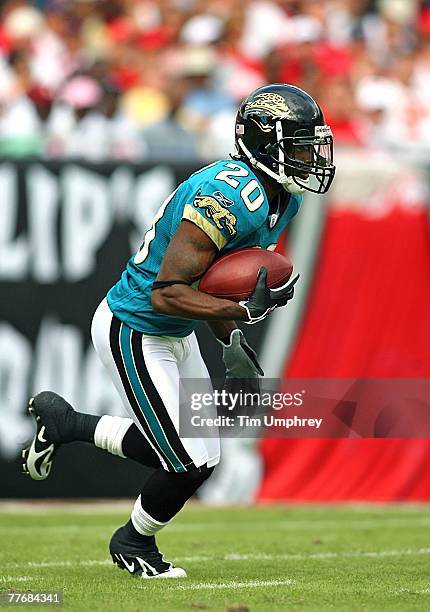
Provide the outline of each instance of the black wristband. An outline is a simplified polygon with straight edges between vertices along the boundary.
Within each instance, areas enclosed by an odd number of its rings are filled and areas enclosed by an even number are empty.
[[[189,285],[189,283],[183,280],[170,280],[168,281],[157,281],[152,284],[152,291],[158,289],[159,289],[177,284],[180,284]]]

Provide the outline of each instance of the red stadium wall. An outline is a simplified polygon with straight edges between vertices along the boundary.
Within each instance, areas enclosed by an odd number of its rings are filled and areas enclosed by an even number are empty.
[[[375,216],[367,210],[360,212],[356,206],[337,204],[328,214],[312,288],[296,346],[285,369],[285,377],[430,377],[430,238],[428,213],[424,206],[411,205],[397,197],[391,199],[389,210]],[[264,439],[260,444],[266,472],[258,495],[258,500],[329,501],[363,500],[372,501],[415,500],[430,501],[430,440],[420,439]]]

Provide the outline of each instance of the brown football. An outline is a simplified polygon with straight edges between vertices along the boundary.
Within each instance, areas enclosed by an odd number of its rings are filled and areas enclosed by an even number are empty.
[[[213,296],[238,302],[248,298],[254,290],[259,269],[264,265],[268,271],[267,283],[270,288],[276,288],[287,282],[292,273],[293,265],[287,256],[260,248],[244,248],[227,254],[217,259],[201,278],[198,289]]]

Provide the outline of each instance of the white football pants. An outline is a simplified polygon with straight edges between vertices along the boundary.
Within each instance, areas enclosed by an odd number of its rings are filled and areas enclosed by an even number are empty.
[[[204,385],[208,392],[212,391],[210,377],[200,352],[197,339],[194,333],[184,338],[146,335],[130,328],[115,317],[110,310],[105,298],[95,312],[91,329],[93,344],[98,355],[108,372],[128,412],[142,433],[159,456],[161,464],[166,470],[174,472],[185,472],[206,464],[209,468],[219,463],[220,451],[219,438],[179,438],[179,391],[181,378],[208,380]]]

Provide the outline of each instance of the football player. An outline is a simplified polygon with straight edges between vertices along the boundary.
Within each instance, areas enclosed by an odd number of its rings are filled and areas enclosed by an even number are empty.
[[[334,177],[332,134],[316,101],[304,91],[292,85],[278,84],[261,87],[249,95],[240,106],[235,125],[236,152],[230,160],[218,161],[195,172],[163,202],[144,238],[141,248],[129,261],[120,279],[99,306],[93,318],[92,337],[96,351],[107,370],[131,418],[105,415],[101,417],[77,412],[60,395],[44,390],[29,401],[29,409],[36,421],[36,434],[29,448],[23,451],[24,468],[33,479],[43,480],[49,475],[54,455],[61,444],[84,440],[123,458],[131,458],[155,469],[140,491],[128,522],[114,533],[110,542],[110,552],[115,565],[146,578],[175,578],[187,576],[185,571],[164,560],[156,545],[155,534],[167,525],[213,471],[220,458],[218,438],[184,438],[179,436],[179,404],[178,391],[180,378],[204,378],[210,390],[209,375],[200,353],[194,330],[199,320],[206,321],[222,346],[227,378],[252,378],[264,375],[254,353],[235,321],[253,324],[262,320],[275,308],[285,305],[293,296],[297,276],[278,289],[269,289],[266,283],[267,269],[260,268],[253,295],[239,303],[204,294],[193,286],[218,256],[243,247],[274,248],[286,226],[299,210],[304,190],[326,193]]]

